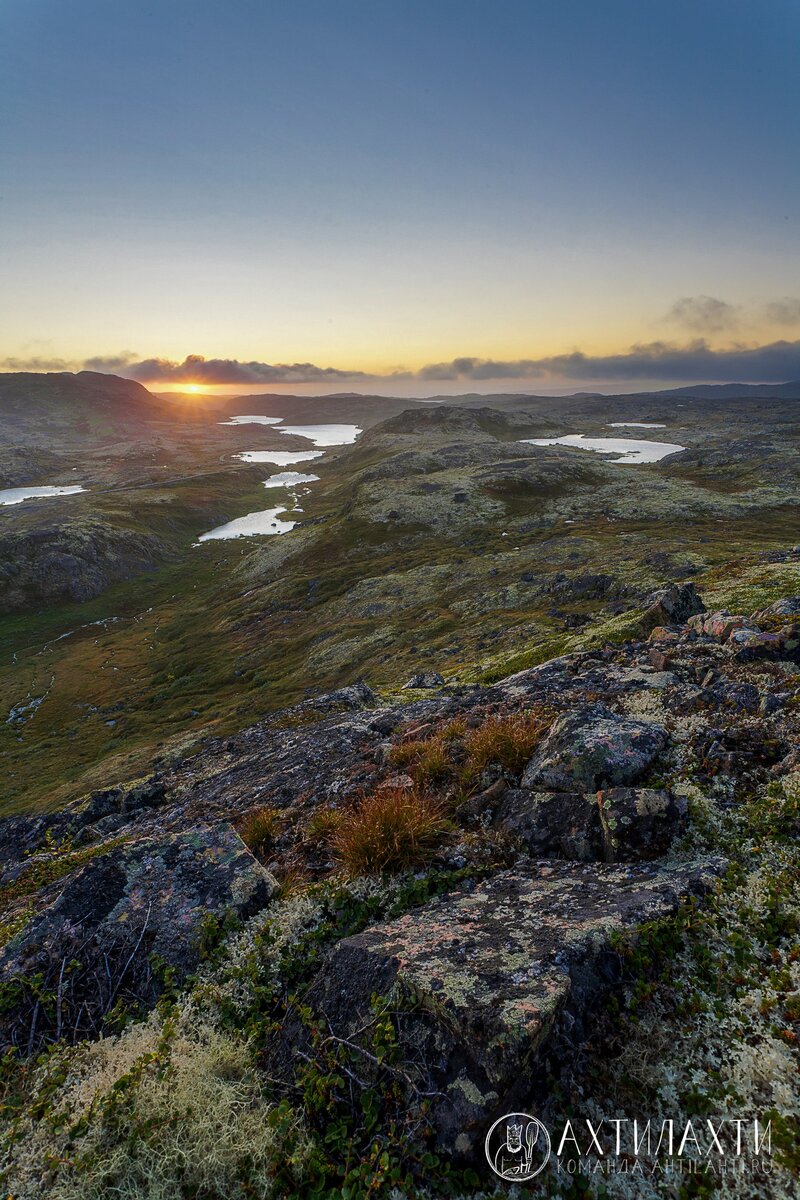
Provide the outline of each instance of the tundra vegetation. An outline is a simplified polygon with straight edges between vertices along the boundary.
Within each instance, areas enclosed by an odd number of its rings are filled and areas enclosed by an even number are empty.
[[[796,403],[669,396],[471,401],[436,408],[334,397],[279,414],[271,397],[190,411],[136,386],[67,378],[60,383],[1,381],[2,485],[85,480],[87,493],[2,511],[0,550],[0,689],[9,703],[0,731],[4,783],[0,891],[0,1027],[2,1031],[2,1184],[15,1200],[92,1198],[481,1197],[499,1195],[479,1148],[491,1117],[526,1104],[546,1122],[741,1118],[771,1121],[770,1171],[549,1171],[545,1186],[554,1197],[783,1199],[796,1193],[800,976],[798,841],[800,830],[800,572]],[[361,423],[363,437],[318,459],[299,525],[286,536],[193,545],[205,528],[267,505],[262,469],[231,457],[243,449],[309,445],[266,426],[221,426],[227,415],[258,412]],[[591,452],[523,444],[519,438],[605,432],[607,421],[655,421],[688,450],[647,467],[618,466]],[[32,387],[29,419],[7,400]]]

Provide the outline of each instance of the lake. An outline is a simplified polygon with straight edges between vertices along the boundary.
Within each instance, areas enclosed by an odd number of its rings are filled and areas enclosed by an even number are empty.
[[[282,426],[278,432],[290,435],[296,435],[308,438],[319,446],[330,447],[354,443],[362,430],[357,425],[351,424],[326,423],[321,424]]]
[[[323,456],[325,452],[321,450],[309,451],[289,451],[285,452],[267,450],[263,451],[246,451],[233,456],[247,463],[268,463],[280,466],[285,466],[304,461],[312,460]]]
[[[251,536],[271,536],[289,532],[298,522],[280,519],[280,514],[289,511],[283,506],[248,514],[202,534],[198,541],[221,540]],[[317,446],[330,447],[353,443],[362,431],[357,425],[339,423],[323,423],[306,425],[282,426],[279,432],[310,438]],[[268,463],[278,466],[287,466],[324,457],[324,449],[305,451],[256,450],[241,452],[233,457],[248,463]],[[318,481],[320,476],[294,471],[286,471],[271,475],[262,483],[267,489],[284,487],[290,490]],[[241,415],[221,424],[233,425],[256,424],[274,425],[281,422],[282,418]],[[295,492],[293,512],[302,512]]]
[[[621,456],[611,460],[616,465],[636,465],[657,462],[669,455],[687,449],[681,445],[639,439],[591,437],[583,434],[572,434],[555,438],[533,439],[520,439],[527,444],[546,446],[559,445]]]
[[[256,424],[271,425],[280,423],[283,419],[282,417],[275,417],[259,415],[242,415],[233,417],[226,421],[218,423],[225,426],[237,426],[249,424]]]
[[[259,424],[267,426],[282,425],[277,432],[305,437],[319,446],[330,447],[354,443],[362,431],[357,425],[346,423],[317,423],[286,426],[282,424],[284,418],[258,415],[238,415],[218,424],[229,426],[240,426],[250,424]]]
[[[83,486],[77,485],[69,486],[46,486],[8,489],[0,490],[0,505],[15,505],[30,499],[55,497],[80,493],[86,490]]]
[[[221,540],[258,535],[277,535],[285,533],[294,528],[296,522],[279,519],[280,514],[288,511],[284,505],[275,508],[251,513],[231,521],[199,536],[199,542],[221,539]]]
[[[320,477],[314,474],[304,474],[300,472],[288,471],[269,476],[263,483],[264,488],[287,487],[294,487],[312,482],[319,481]]]

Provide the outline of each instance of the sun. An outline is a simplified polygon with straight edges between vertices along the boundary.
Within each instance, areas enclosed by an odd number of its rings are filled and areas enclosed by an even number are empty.
[[[196,384],[187,384],[186,390],[190,393],[196,394],[201,392],[200,386]]]

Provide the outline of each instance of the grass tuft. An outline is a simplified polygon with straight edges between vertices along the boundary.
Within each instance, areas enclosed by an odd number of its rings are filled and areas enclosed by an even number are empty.
[[[427,858],[449,826],[444,805],[438,800],[420,789],[387,788],[368,797],[342,815],[331,837],[331,847],[346,873],[352,877],[393,873],[421,865]]]
[[[467,757],[464,773],[467,779],[474,778],[491,762],[499,763],[504,769],[516,774],[522,772],[536,747],[547,732],[552,722],[552,716],[542,710],[505,716],[488,717],[480,726],[467,732],[464,738],[464,746]]]
[[[241,839],[254,855],[269,850],[279,831],[280,825],[280,813],[269,805],[255,810],[248,814],[239,825],[237,831]]]
[[[402,742],[393,747],[390,756],[391,764],[405,769],[417,785],[442,783],[454,774],[454,767],[451,750],[447,745],[444,736],[438,734],[433,737]]]

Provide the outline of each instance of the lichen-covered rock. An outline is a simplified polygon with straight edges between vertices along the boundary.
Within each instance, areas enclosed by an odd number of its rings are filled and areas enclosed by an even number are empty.
[[[199,963],[204,932],[209,934],[209,919],[218,928],[230,917],[247,918],[267,904],[278,886],[273,876],[260,865],[231,827],[199,828],[187,833],[117,845],[87,862],[75,874],[59,882],[38,911],[0,953],[0,980],[20,979],[19,1003],[6,1008],[0,1021],[0,1042],[34,1048],[49,1035],[77,1037],[99,1032],[117,1000],[147,1008],[156,998],[160,984],[153,970],[154,962],[161,962],[178,982],[186,977]],[[41,1005],[35,1020],[28,1009],[25,980],[40,977],[39,992],[58,993],[61,1001],[51,1009]]]
[[[494,814],[494,824],[518,840],[532,857],[558,857],[569,860],[618,862],[653,859],[666,851],[677,833],[684,827],[687,808],[685,800],[675,798],[668,791],[648,789],[614,788],[596,793],[533,792],[522,789],[510,789],[504,792]]]
[[[748,662],[765,659],[786,659],[794,661],[800,652],[800,625],[786,625],[773,632],[745,627],[732,632],[726,644],[731,647],[738,662]]]
[[[652,643],[663,642],[679,642],[684,635],[684,629],[678,625],[657,625],[651,631],[649,635],[648,641]]]
[[[436,689],[445,685],[445,679],[441,674],[434,672],[424,672],[412,675],[410,679],[403,685],[403,689]]]
[[[752,621],[744,616],[731,614],[726,609],[710,613],[702,613],[690,617],[687,623],[688,627],[698,633],[725,641],[734,630],[752,626]]]
[[[599,704],[559,718],[525,769],[522,786],[534,790],[581,791],[593,792],[602,787],[632,784],[643,774],[667,743],[667,734],[663,726],[652,722],[624,719]]]
[[[666,626],[685,623],[694,615],[705,611],[705,607],[692,582],[686,582],[681,584],[674,584],[660,589],[648,596],[646,609],[642,619],[643,628],[648,632],[658,626]]]
[[[524,789],[509,789],[504,792],[495,812],[494,824],[521,842],[531,856],[545,857],[554,856],[577,861],[596,861],[602,859],[602,834],[597,799],[593,794],[556,792],[534,792]]]
[[[796,596],[782,598],[752,615],[752,622],[756,625],[772,623],[776,618],[800,618],[800,597]]]
[[[610,862],[653,859],[667,850],[676,835],[686,825],[687,805],[685,798],[677,798],[667,790],[616,788],[598,794],[598,809],[602,832],[604,856]]]
[[[442,1148],[459,1156],[471,1156],[493,1118],[530,1098],[537,1075],[537,1064],[568,1025],[572,1042],[580,1040],[585,1015],[598,995],[614,984],[619,967],[611,946],[612,936],[677,910],[684,895],[701,893],[711,887],[719,865],[711,862],[681,866],[552,863],[525,871],[508,871],[338,943],[309,998],[338,1036],[357,1037],[370,1022],[372,996],[391,994],[408,1011],[400,1022],[400,1036],[409,1061],[425,1065],[424,1090],[444,1093],[433,1100],[432,1118]]]

